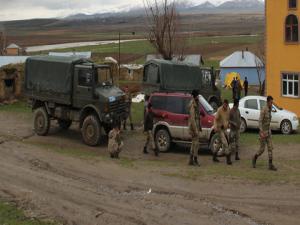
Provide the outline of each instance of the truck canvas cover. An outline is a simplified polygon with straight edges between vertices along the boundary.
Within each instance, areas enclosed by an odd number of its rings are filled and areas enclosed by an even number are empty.
[[[38,56],[36,57],[30,57],[26,60],[25,73],[25,91],[29,96],[34,98],[43,100],[45,98],[50,100],[52,99],[59,103],[66,104],[71,104],[72,89],[73,81],[74,65],[82,63],[88,61],[77,57],[69,57],[47,56]]]
[[[200,67],[184,63],[174,62],[169,61],[165,60],[161,60],[155,59],[156,60],[151,60],[145,65],[144,84],[146,86],[155,86],[160,89],[156,91],[190,91],[194,89],[201,90],[202,79],[202,75]]]

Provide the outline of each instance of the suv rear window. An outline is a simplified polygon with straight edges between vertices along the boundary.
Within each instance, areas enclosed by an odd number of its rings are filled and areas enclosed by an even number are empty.
[[[181,97],[171,96],[154,96],[151,98],[151,102],[154,109],[159,110],[163,110],[171,113],[178,114],[188,114],[188,105],[190,101],[190,98]]]

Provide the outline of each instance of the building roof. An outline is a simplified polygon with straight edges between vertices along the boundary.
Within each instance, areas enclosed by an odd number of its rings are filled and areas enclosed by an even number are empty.
[[[131,70],[139,70],[143,68],[143,65],[135,64],[123,64],[119,67],[124,68]]]
[[[183,59],[183,60],[178,59],[180,58],[179,56],[175,56],[172,60],[174,62],[182,62],[199,66],[203,64],[203,60],[201,55],[185,55]],[[162,56],[160,55],[147,55],[146,59],[146,63],[147,62],[154,59],[162,59]]]
[[[13,64],[24,63],[28,57],[29,56],[0,56],[0,67],[5,66],[11,64]]]
[[[256,68],[258,64],[259,66],[263,65],[262,61],[255,55],[251,52],[247,51],[237,51],[232,54],[224,59],[220,62],[220,68]]]
[[[77,56],[81,58],[83,58],[90,59],[92,55],[91,52],[49,52],[49,56],[57,56],[66,57]]]
[[[12,49],[19,48],[17,49],[21,48],[17,45],[13,43],[9,45],[8,45],[6,49]]]

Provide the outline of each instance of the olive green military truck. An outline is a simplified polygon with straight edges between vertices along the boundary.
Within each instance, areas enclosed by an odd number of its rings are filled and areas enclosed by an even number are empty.
[[[33,112],[34,110],[34,129],[37,134],[43,136],[47,135],[50,127],[50,121],[56,120],[62,129],[67,129],[71,126],[72,122],[78,122],[80,127],[83,141],[88,145],[95,146],[99,144],[111,128],[114,122],[124,120],[127,116],[126,110],[125,96],[124,92],[117,87],[113,85],[113,79],[111,75],[111,68],[106,65],[97,65],[88,60],[75,57],[38,56],[36,57],[29,57],[26,62],[25,73],[25,92],[31,101]]]

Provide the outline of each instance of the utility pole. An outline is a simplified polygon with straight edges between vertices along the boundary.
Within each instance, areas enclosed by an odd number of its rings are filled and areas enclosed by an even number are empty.
[[[118,54],[119,52],[118,57],[118,79],[120,79],[120,73],[121,59],[121,33],[119,30],[119,50]]]

